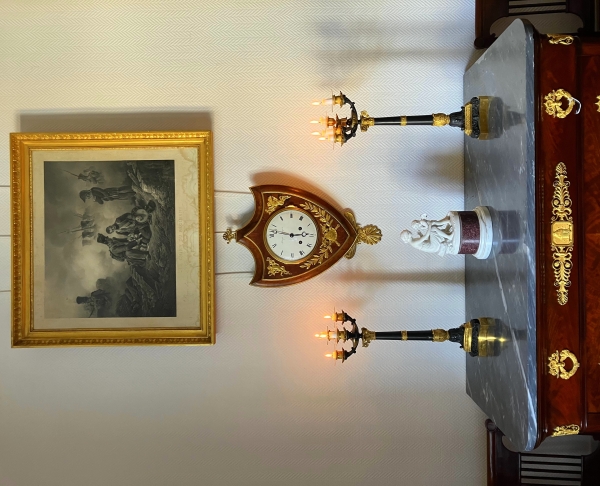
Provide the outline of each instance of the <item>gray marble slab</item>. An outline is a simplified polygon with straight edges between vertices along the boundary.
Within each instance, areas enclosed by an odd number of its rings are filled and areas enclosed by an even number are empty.
[[[466,369],[468,394],[520,450],[532,450],[537,438],[536,318],[535,205],[534,84],[534,50],[533,27],[517,19],[464,75],[464,100],[483,95],[492,96],[490,119],[491,140],[476,140],[465,136],[465,210],[471,210],[477,206],[491,206],[494,231],[494,255],[486,260],[479,260],[466,256],[466,318],[491,317],[496,319],[497,356],[483,358],[467,357]]]

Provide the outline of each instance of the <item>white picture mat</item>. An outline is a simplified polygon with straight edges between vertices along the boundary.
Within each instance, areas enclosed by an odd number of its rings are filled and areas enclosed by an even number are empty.
[[[198,154],[196,148],[180,147],[182,148],[140,147],[141,148],[33,150],[31,155],[32,167],[33,217],[33,330],[69,329],[179,328],[184,327],[197,329],[200,325],[199,288],[199,235],[198,202]],[[177,317],[91,318],[46,318],[44,314],[45,288],[44,193],[44,161],[87,161],[95,163],[101,170],[101,162],[132,160],[174,160],[176,202],[175,206],[176,266],[176,285]],[[98,278],[91,272],[90,279]]]

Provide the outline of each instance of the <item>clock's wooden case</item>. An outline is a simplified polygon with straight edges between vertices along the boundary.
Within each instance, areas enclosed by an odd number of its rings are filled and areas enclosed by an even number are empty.
[[[251,252],[255,261],[255,272],[251,284],[259,286],[283,286],[298,283],[313,277],[330,267],[344,255],[353,256],[357,244],[359,226],[355,222],[352,212],[348,210],[343,214],[321,198],[304,190],[279,185],[264,185],[250,188],[255,200],[255,212],[248,224],[236,231],[236,241],[247,247]],[[286,262],[275,259],[266,248],[264,234],[267,221],[278,212],[292,207],[300,209],[310,214],[317,224],[319,230],[315,248],[306,259],[295,262]]]

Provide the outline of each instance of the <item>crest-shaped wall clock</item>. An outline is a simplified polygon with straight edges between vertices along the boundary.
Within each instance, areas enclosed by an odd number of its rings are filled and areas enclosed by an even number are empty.
[[[304,190],[278,185],[264,185],[250,188],[255,199],[255,211],[250,221],[243,227],[235,231],[229,228],[223,236],[228,243],[234,239],[249,249],[255,259],[255,272],[250,284],[260,286],[283,286],[298,283],[313,277],[328,269],[342,257],[351,258],[355,255],[357,245],[361,243],[376,244],[381,240],[381,231],[376,225],[362,226],[358,224],[352,211],[348,209],[341,212],[319,197]]]

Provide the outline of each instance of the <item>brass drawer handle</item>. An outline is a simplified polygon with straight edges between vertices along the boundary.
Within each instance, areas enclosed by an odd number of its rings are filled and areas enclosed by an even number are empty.
[[[567,349],[563,349],[562,351],[555,351],[548,359],[548,366],[550,375],[566,380],[570,379],[576,372],[580,365],[575,355]],[[568,372],[566,369],[564,363],[568,357],[572,362],[572,367]]]
[[[547,114],[559,118],[564,118],[570,114],[576,102],[579,105],[575,113],[578,114],[581,109],[581,103],[567,91],[563,89],[559,89],[551,92],[545,96],[544,106]],[[564,97],[568,101],[568,105],[566,109],[562,109],[562,101]]]
[[[566,45],[570,45],[572,44],[574,39],[571,35],[559,34],[546,34],[549,39],[549,43],[554,45],[559,44]]]

